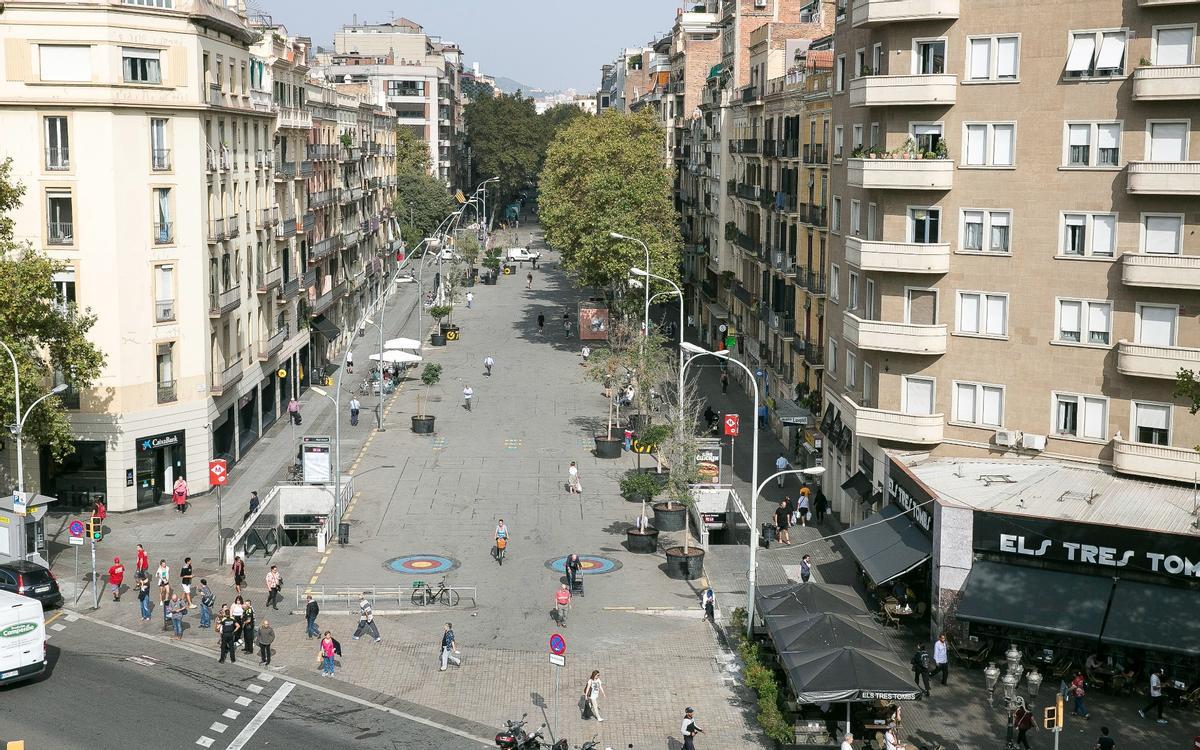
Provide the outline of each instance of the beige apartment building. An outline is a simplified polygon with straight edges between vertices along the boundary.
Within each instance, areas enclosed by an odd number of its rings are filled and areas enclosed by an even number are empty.
[[[1193,483],[1200,472],[1200,425],[1172,391],[1175,372],[1200,365],[1200,335],[1191,306],[1200,287],[1200,116],[1200,70],[1196,58],[1200,3],[1188,1],[980,3],[969,0],[856,0],[836,10],[829,252],[823,416],[825,490],[844,521],[862,519],[886,481],[884,451],[929,452],[933,457],[1050,458],[1098,466],[1135,477]]]

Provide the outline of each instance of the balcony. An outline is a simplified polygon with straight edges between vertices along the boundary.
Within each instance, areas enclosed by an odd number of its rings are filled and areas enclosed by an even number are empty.
[[[219,373],[214,370],[211,376],[210,389],[210,393],[215,396],[219,396],[232,389],[241,380],[242,374],[242,364],[240,359],[235,359],[232,364],[229,364]]]
[[[1145,8],[1150,8],[1164,6],[1191,5],[1200,4],[1200,0],[1138,0],[1138,6]]]
[[[1133,71],[1133,98],[1138,101],[1200,100],[1200,65],[1175,65],[1173,66],[1140,66]]]
[[[1122,257],[1122,282],[1130,286],[1200,290],[1200,256],[1124,253]]]
[[[922,355],[941,355],[947,352],[947,326],[943,324],[928,325],[885,321],[866,320],[846,311],[843,317],[843,335],[846,340],[860,349]]]
[[[151,167],[153,171],[170,171],[172,162],[171,159],[171,149],[151,149]]]
[[[824,272],[819,272],[807,271],[803,274],[806,280],[804,284],[810,294],[823,297],[826,293],[826,276]]]
[[[274,170],[275,172],[275,179],[280,180],[289,180],[295,178],[297,169],[295,162],[286,161],[276,162]]]
[[[310,160],[305,160],[300,162],[299,169],[299,177],[305,178],[313,176],[314,172],[314,163]]]
[[[47,171],[65,171],[70,169],[69,149],[65,147],[61,148],[47,148],[46,152],[45,167]]]
[[[309,261],[314,262],[318,261],[331,254],[340,247],[340,235],[334,235],[334,236],[317,241],[310,246]]]
[[[270,92],[257,90],[251,90],[250,94],[251,100],[251,105],[254,110],[262,112],[269,112],[274,110],[274,105]]]
[[[848,160],[847,182],[854,187],[869,189],[914,190],[950,190],[953,186],[954,162],[948,159],[874,159],[852,158]]]
[[[264,229],[268,229],[278,223],[279,219],[278,208],[270,207],[260,209],[259,220],[259,228]]]
[[[851,23],[855,27],[865,27],[900,22],[939,20],[953,20],[959,18],[959,0],[855,0],[852,5]]]
[[[866,271],[909,273],[927,273],[944,274],[949,272],[950,248],[948,243],[931,244],[872,241],[853,236],[847,236],[845,240],[846,259],[848,263]]]
[[[1200,454],[1191,448],[1143,444],[1114,439],[1112,443],[1113,447],[1113,469],[1119,473],[1183,482],[1191,484],[1200,472]]]
[[[240,286],[233,286],[220,293],[214,292],[210,293],[210,302],[209,317],[215,319],[239,307],[241,302]]]
[[[281,287],[280,296],[283,300],[290,300],[298,295],[300,283],[298,278],[293,278],[284,282],[283,286]]]
[[[278,127],[283,128],[290,128],[307,130],[312,128],[312,118],[311,113],[304,109],[281,107],[278,112]]]
[[[225,230],[228,238],[234,238],[240,236],[240,218],[237,214],[226,218],[225,223]]]
[[[1155,162],[1141,161],[1128,163],[1128,181],[1127,192],[1131,194],[1174,195],[1200,195],[1200,161],[1166,162]]]
[[[331,189],[310,194],[309,205],[310,209],[320,208],[331,204],[337,199],[337,190]]]
[[[305,289],[313,288],[316,284],[316,269],[310,269],[305,271],[302,277],[301,284]]]
[[[274,228],[274,237],[279,240],[285,240],[295,236],[298,232],[294,215],[293,217],[286,217]]]
[[[824,346],[805,341],[803,344],[803,357],[808,366],[814,368],[824,368]]]
[[[225,219],[221,218],[216,218],[209,221],[208,238],[208,242],[213,243],[218,242],[227,238],[225,227]]]
[[[919,415],[860,406],[847,396],[843,396],[843,402],[848,406],[843,415],[846,425],[860,436],[880,440],[922,445],[935,445],[942,442],[944,429],[944,414]]]
[[[851,80],[849,87],[850,106],[855,107],[914,106],[949,106],[955,104],[957,84],[956,77],[951,74],[930,74],[926,75],[867,75]]]
[[[824,144],[804,144],[802,158],[803,163],[807,165],[826,165],[828,162],[828,152]]]
[[[1182,369],[1193,371],[1200,369],[1200,349],[1171,346],[1163,346],[1139,344],[1121,340],[1118,346],[1118,369],[1122,374],[1130,376],[1162,379],[1174,381],[1178,372]]]
[[[169,222],[160,222],[153,225],[153,236],[154,244],[159,245],[171,244],[174,240],[173,228],[173,223]]]
[[[280,350],[289,337],[289,327],[286,324],[276,329],[270,337],[259,342],[258,353],[258,357],[259,361],[267,361]]]
[[[161,404],[175,402],[177,399],[177,385],[175,380],[163,381],[157,384],[157,403]]]
[[[260,269],[258,274],[257,293],[264,294],[274,287],[278,286],[282,283],[283,271],[282,266],[278,266],[274,268],[264,271]]]

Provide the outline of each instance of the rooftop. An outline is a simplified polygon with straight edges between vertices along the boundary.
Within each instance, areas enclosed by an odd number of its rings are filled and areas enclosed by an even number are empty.
[[[1195,525],[1200,518],[1195,514],[1197,493],[1189,486],[1132,479],[1083,465],[1044,460],[969,460],[949,458],[928,458],[928,454],[891,454],[891,458],[905,465],[917,478],[938,495],[943,504],[982,511],[1141,529],[1175,534],[1200,535]]]

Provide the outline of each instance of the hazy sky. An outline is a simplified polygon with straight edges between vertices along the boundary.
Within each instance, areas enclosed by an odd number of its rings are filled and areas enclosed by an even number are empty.
[[[611,61],[622,47],[639,45],[671,29],[677,8],[684,5],[684,0],[482,0],[352,0],[343,3],[326,0],[247,0],[250,7],[270,14],[275,22],[285,24],[290,33],[311,36],[316,43],[330,47],[335,29],[357,17],[360,23],[388,21],[392,16],[405,17],[422,25],[427,33],[461,45],[467,65],[478,60],[484,73],[512,78],[530,86],[557,90],[572,87],[583,93],[593,91],[600,83],[600,65]]]

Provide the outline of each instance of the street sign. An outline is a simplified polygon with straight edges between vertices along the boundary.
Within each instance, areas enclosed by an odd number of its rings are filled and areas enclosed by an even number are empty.
[[[15,514],[23,516],[27,514],[27,502],[24,496],[20,493],[14,491],[13,498],[13,510]]]
[[[549,662],[550,663],[560,667],[565,667],[565,655],[557,655],[552,653],[548,654]]]
[[[761,369],[757,369],[755,373],[756,377],[760,379],[764,377],[765,372]]]
[[[85,530],[85,524],[80,520],[76,519],[71,521],[68,527],[69,532],[72,537],[82,537]]]
[[[225,486],[228,480],[227,463],[226,459],[213,459],[209,461],[209,471],[210,485],[215,486]]]
[[[740,418],[738,414],[726,414],[724,418],[724,435],[726,436],[735,437],[739,435],[740,422]]]
[[[82,536],[72,536],[68,538],[69,545],[76,545],[81,546],[84,544],[84,540]]]
[[[556,633],[551,636],[549,643],[549,647],[552,654],[561,656],[565,653],[566,647],[565,641],[562,635]]]

